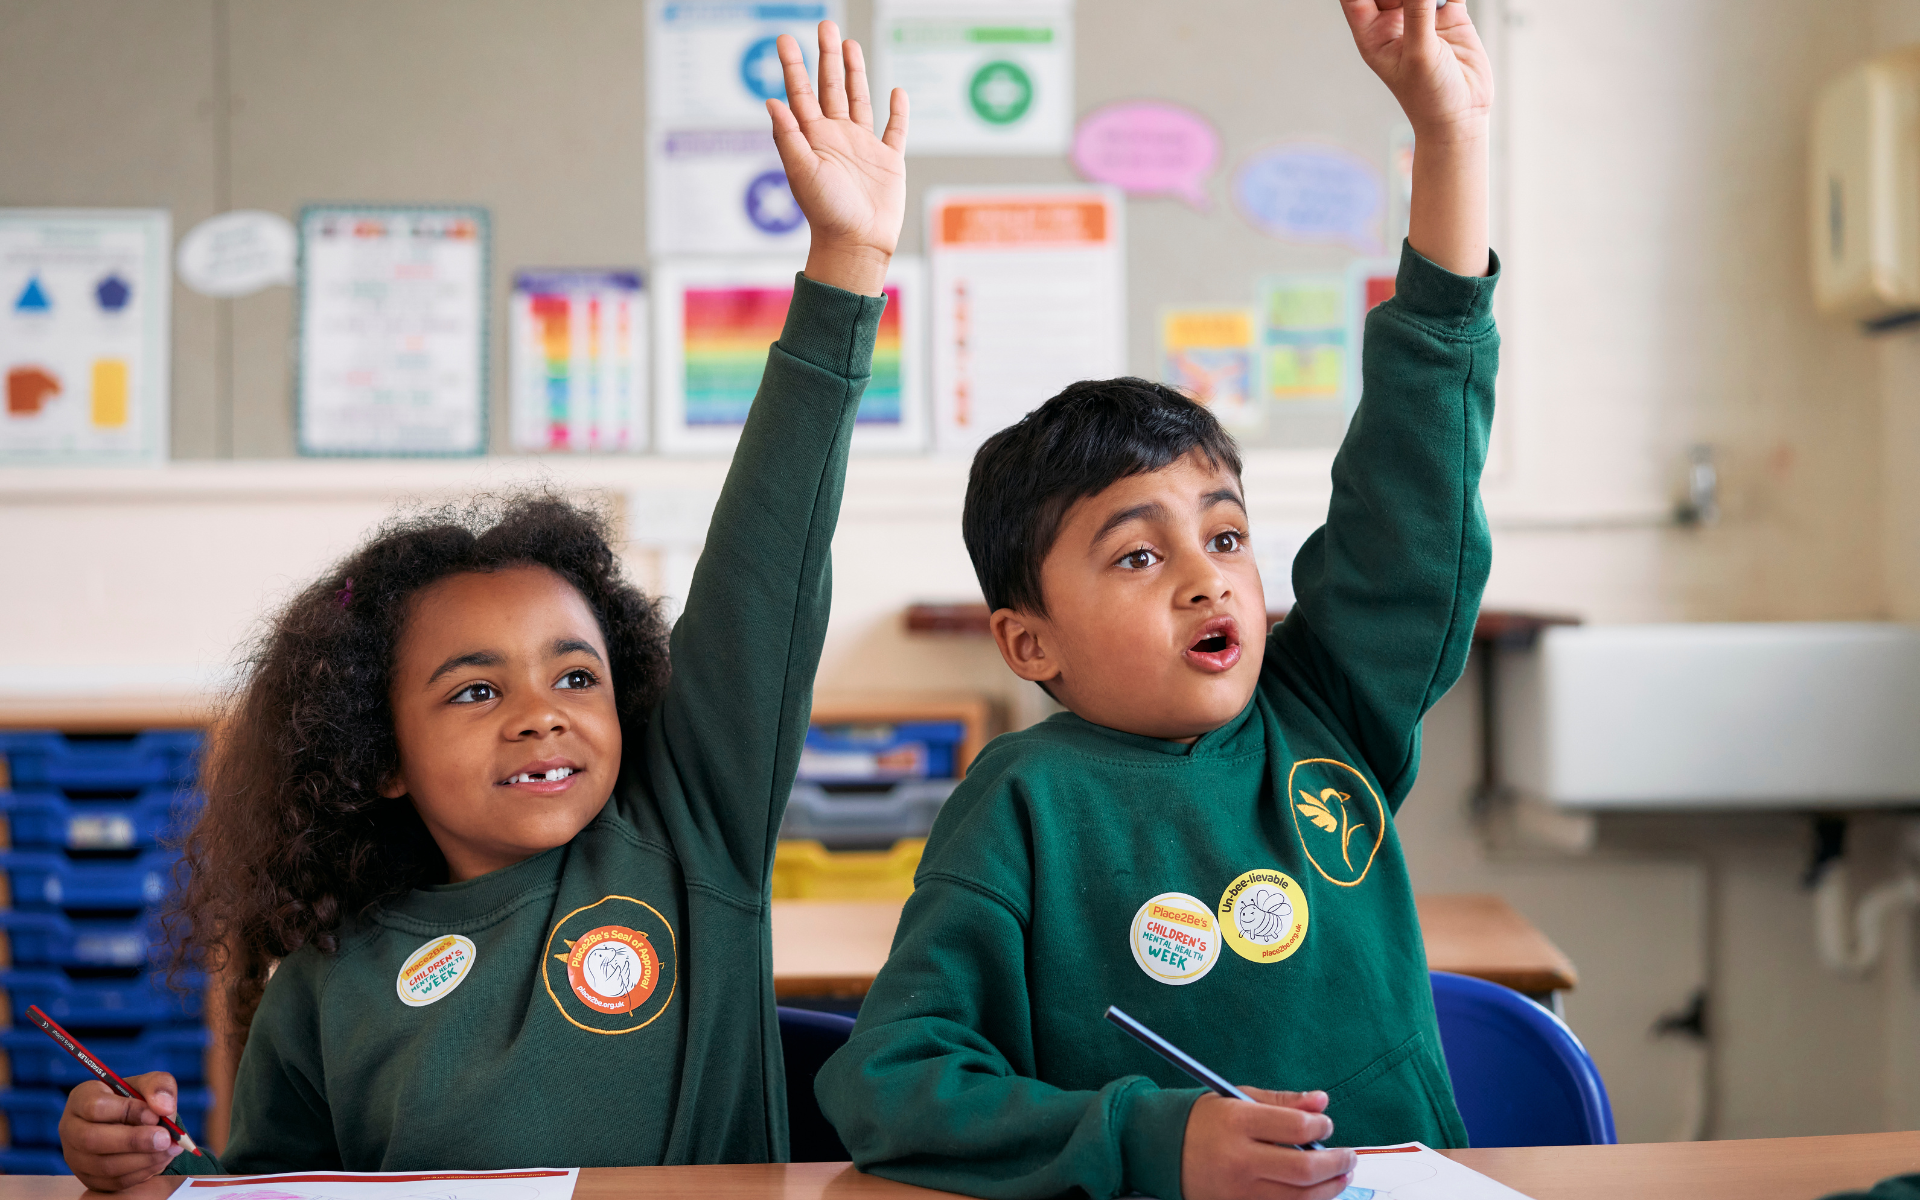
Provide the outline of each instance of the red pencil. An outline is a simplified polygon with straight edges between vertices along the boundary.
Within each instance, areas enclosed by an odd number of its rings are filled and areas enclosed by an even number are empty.
[[[146,1099],[36,1006],[29,1006],[28,1015],[44,1032],[117,1094],[123,1097],[147,1103]],[[156,1113],[160,1122],[183,1148],[198,1156],[202,1153],[193,1140],[176,1122]]]

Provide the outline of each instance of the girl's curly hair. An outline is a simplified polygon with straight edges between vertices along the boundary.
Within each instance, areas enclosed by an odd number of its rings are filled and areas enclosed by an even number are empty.
[[[447,576],[524,565],[545,566],[573,584],[591,607],[607,640],[618,715],[631,746],[668,679],[667,620],[660,606],[624,579],[605,520],[552,495],[532,494],[499,501],[486,498],[387,523],[362,547],[296,596],[260,635],[215,731],[201,776],[206,804],[183,846],[188,878],[166,917],[180,967],[190,962],[225,972],[227,1008],[237,1037],[245,1037],[273,964],[307,943],[334,953],[341,924],[415,887],[445,881],[446,862],[408,799],[384,799],[377,790],[400,766],[389,699],[391,665],[413,594]]]

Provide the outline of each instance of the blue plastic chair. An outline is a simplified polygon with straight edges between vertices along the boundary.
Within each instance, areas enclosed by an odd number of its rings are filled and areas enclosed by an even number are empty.
[[[1617,1139],[1609,1100],[1603,1081],[1583,1045],[1567,1025],[1551,1012],[1516,991],[1479,979],[1433,970],[1431,982],[1443,1047],[1456,1098],[1473,1147],[1615,1144]]]
[[[843,1015],[781,1006],[777,1008],[785,1068],[790,1142],[790,1162],[845,1162],[851,1157],[832,1125],[821,1112],[814,1092],[814,1078],[827,1059],[850,1038],[855,1020]]]

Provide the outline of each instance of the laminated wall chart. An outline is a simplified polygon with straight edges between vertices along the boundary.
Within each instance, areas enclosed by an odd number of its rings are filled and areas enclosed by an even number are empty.
[[[1009,189],[937,189],[929,193],[930,342],[936,448],[945,452],[970,454],[987,436],[1016,421],[1069,383],[1125,373],[1125,279],[1120,192],[1106,187]]]
[[[475,455],[486,450],[487,219],[478,208],[314,207],[302,210],[297,425],[300,452],[312,455]]]
[[[649,0],[646,46],[647,114],[647,220],[649,252],[655,257],[677,255],[804,253],[808,243],[805,220],[788,187],[770,131],[766,101],[785,98],[784,79],[776,50],[776,37],[784,32],[797,38],[810,71],[817,67],[817,22],[841,17],[839,2],[755,3],[723,0]]]
[[[779,339],[792,295],[796,264],[788,260],[707,260],[665,263],[654,273],[657,445],[665,451],[727,453],[734,446],[756,394],[771,344]],[[887,299],[874,348],[871,375],[857,411],[852,445],[856,450],[903,451],[922,449],[926,443],[925,407],[917,384],[924,372],[921,347],[923,268],[919,260],[896,255],[883,288]]]
[[[510,403],[514,450],[614,452],[643,450],[648,445],[646,335],[646,299],[637,270],[519,271],[515,279],[510,312]]]
[[[912,132],[908,154],[1063,154],[1068,150],[1074,113],[1072,0],[877,0],[872,64],[876,112],[884,112],[891,87],[904,87],[912,99]]]
[[[165,210],[54,210],[0,209],[0,372],[5,375],[6,408],[0,419],[0,462],[146,462],[164,460],[168,447],[170,220]]]

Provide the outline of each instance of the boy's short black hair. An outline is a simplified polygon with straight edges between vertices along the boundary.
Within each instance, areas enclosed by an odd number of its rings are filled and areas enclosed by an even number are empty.
[[[1235,442],[1206,408],[1170,387],[1137,377],[1076,382],[983,444],[973,459],[963,513],[963,536],[990,611],[1007,608],[1044,615],[1046,610],[1040,582],[1041,566],[1071,505],[1123,478],[1158,470],[1197,450],[1214,466],[1226,466],[1237,478],[1243,469]]]

